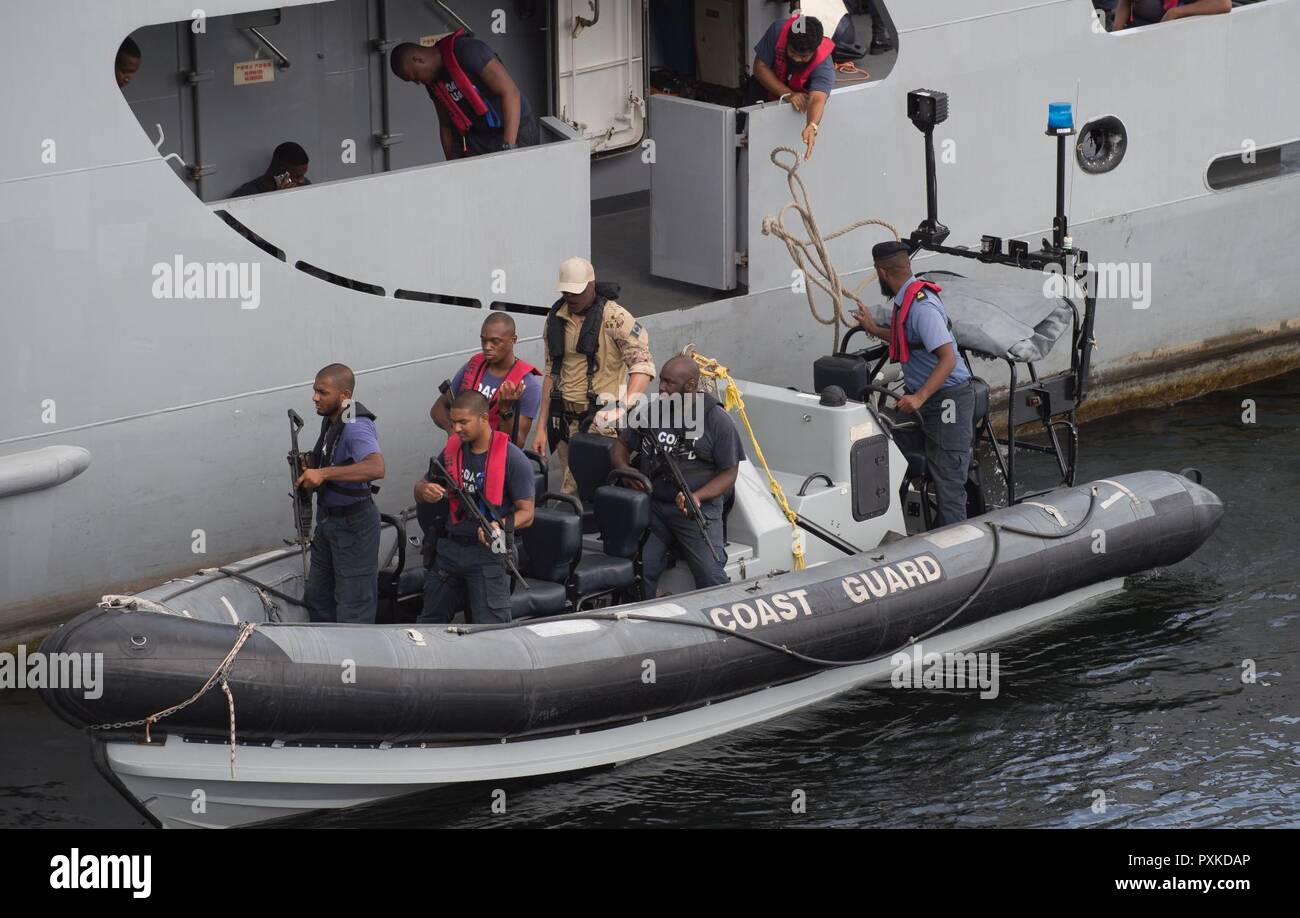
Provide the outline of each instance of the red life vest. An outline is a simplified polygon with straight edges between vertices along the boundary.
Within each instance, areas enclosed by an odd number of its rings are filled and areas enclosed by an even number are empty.
[[[459,392],[476,391],[489,365],[481,352],[471,357],[466,365]],[[501,384],[507,382],[518,384],[529,374],[541,375],[539,370],[526,362],[517,359]],[[498,399],[499,389],[489,399],[489,418],[493,430],[500,430],[500,407]]]
[[[473,124],[474,117],[481,117],[488,113],[488,106],[475,85],[459,63],[454,51],[455,41],[465,33],[463,28],[439,40],[434,46],[440,51],[446,72],[461,95],[459,103],[447,89],[444,78],[437,78],[431,90],[437,101],[452,119],[453,125],[461,135],[468,133]]]
[[[483,496],[492,507],[499,507],[503,502],[509,440],[507,435],[499,431],[493,431],[485,465]],[[443,453],[443,463],[453,480],[460,486],[464,487],[463,470],[463,452],[461,439],[453,434],[449,438]],[[460,523],[465,515],[456,498],[449,494],[450,515],[453,523]]]
[[[890,329],[889,358],[903,364],[911,358],[906,340],[905,325],[910,309],[918,294],[925,288],[938,294],[942,288],[930,282],[917,279],[904,290],[901,306],[896,305],[892,315]]]
[[[1167,12],[1180,4],[1181,0],[1163,0],[1163,11]],[[1125,25],[1131,24],[1136,21],[1136,9],[1135,7],[1131,9],[1129,20]]]
[[[813,72],[823,62],[833,53],[835,45],[831,39],[824,37],[810,61],[800,69],[791,74],[787,54],[788,39],[794,22],[801,17],[796,15],[787,20],[783,25],[777,41],[774,69],[775,75],[795,92],[803,92]]]

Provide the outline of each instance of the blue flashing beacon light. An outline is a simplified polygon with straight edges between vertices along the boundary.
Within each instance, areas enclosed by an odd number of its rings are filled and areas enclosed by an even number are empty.
[[[1074,134],[1072,103],[1049,103],[1047,134]]]

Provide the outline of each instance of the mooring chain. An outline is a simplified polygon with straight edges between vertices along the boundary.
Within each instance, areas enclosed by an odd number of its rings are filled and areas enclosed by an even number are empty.
[[[847,328],[856,324],[846,313],[844,302],[846,296],[864,309],[868,306],[860,297],[861,292],[876,276],[873,268],[857,286],[850,290],[844,287],[827,251],[825,244],[864,226],[877,225],[889,230],[897,241],[902,237],[894,226],[883,220],[872,218],[860,220],[833,233],[824,236],[818,228],[806,187],[798,172],[801,162],[799,153],[790,147],[777,147],[769,154],[773,164],[787,172],[787,179],[792,201],[783,206],[776,217],[766,216],[762,222],[762,233],[781,239],[804,279],[804,292],[812,315],[818,323],[831,326],[835,340],[832,346],[838,345],[838,329],[841,324]],[[826,292],[833,302],[833,314],[825,319],[817,310],[813,287],[807,281]],[[785,227],[786,213],[792,210],[799,214],[807,239],[797,237]],[[792,163],[787,164],[779,158],[782,153],[789,154]]]
[[[236,740],[234,699],[228,683],[229,670],[238,654],[258,626],[257,622],[240,622],[237,640],[200,689],[189,698],[175,705],[135,721],[90,725],[87,730],[114,730],[143,725],[145,729],[145,744],[151,743],[151,727],[159,721],[191,705],[219,683],[228,701],[230,732],[229,738],[232,779],[234,774]]]

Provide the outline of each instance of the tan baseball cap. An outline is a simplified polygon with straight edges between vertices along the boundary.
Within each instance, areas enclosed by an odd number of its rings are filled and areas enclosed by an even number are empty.
[[[556,287],[556,292],[577,294],[582,293],[590,282],[595,280],[594,268],[589,260],[579,257],[571,257],[563,262],[560,267],[559,280]]]

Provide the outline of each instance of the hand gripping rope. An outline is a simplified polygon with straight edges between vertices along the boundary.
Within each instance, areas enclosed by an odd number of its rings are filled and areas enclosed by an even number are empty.
[[[791,507],[781,487],[772,474],[747,415],[741,393],[727,369],[715,359],[699,354],[691,343],[683,351],[696,362],[702,376],[710,380],[725,382],[725,389],[720,398],[726,411],[735,410],[741,418],[753,446],[755,455],[762,466],[767,478],[770,489],[776,502],[792,526],[792,540],[793,570],[805,569],[805,559],[797,515]]]

